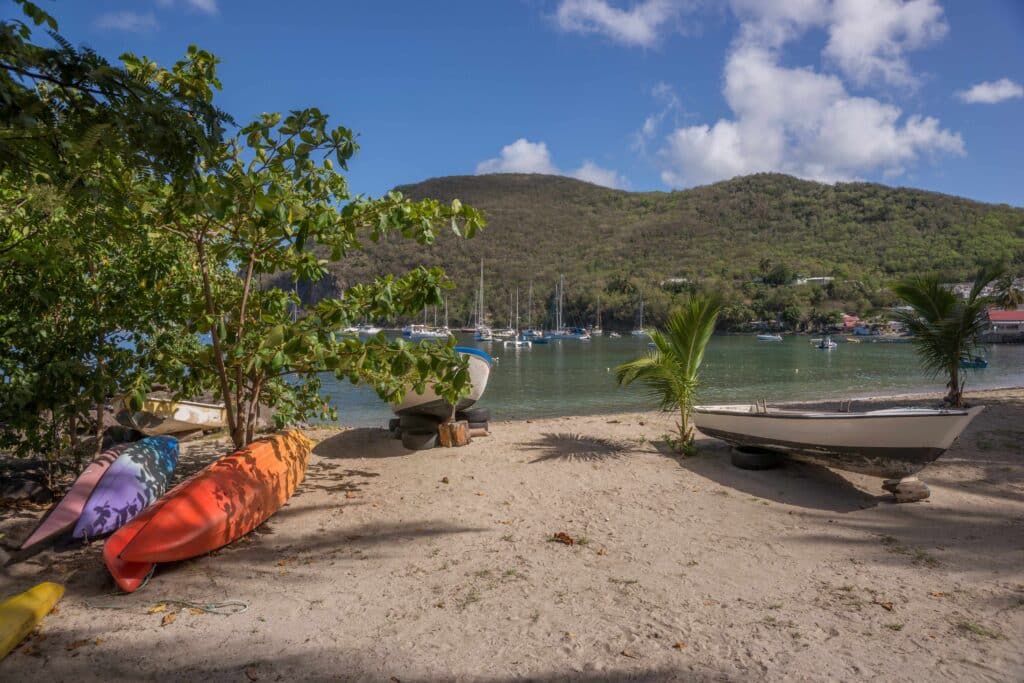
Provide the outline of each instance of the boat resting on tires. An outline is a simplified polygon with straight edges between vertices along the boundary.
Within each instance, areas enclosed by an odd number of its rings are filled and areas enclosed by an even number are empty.
[[[854,412],[805,411],[768,408],[761,404],[696,406],[693,412],[693,423],[702,433],[740,447],[757,448],[784,453],[795,459],[837,469],[893,479],[898,479],[914,475],[943,454],[983,408],[957,409],[901,408]]]

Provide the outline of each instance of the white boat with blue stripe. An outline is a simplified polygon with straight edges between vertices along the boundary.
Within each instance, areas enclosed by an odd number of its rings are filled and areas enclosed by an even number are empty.
[[[456,351],[468,358],[471,387],[469,394],[461,399],[455,410],[464,410],[475,404],[484,393],[494,361],[491,356],[482,350],[470,347],[456,347]],[[417,394],[412,388],[407,392],[403,400],[392,408],[396,415],[427,415],[442,419],[450,418],[453,406],[434,392],[433,385],[428,385],[422,394]]]

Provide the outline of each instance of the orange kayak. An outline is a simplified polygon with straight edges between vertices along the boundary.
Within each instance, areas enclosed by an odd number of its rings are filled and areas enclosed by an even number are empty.
[[[277,511],[292,495],[303,479],[312,442],[296,430],[256,440],[245,448],[221,458],[177,486],[107,539],[103,552],[106,565],[119,587],[126,592],[133,592],[144,582],[156,563],[179,561],[210,552],[240,538],[258,526]]]

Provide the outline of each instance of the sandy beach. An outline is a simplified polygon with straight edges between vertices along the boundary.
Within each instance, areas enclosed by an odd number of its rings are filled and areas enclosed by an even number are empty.
[[[653,412],[492,423],[492,433],[464,448],[409,452],[381,429],[317,430],[306,480],[289,504],[255,532],[222,551],[173,566],[161,566],[144,590],[118,597],[100,558],[101,545],[40,553],[4,567],[0,593],[10,596],[46,579],[65,583],[68,593],[40,629],[0,664],[2,681],[180,680],[211,681],[365,680],[369,681],[872,680],[1022,680],[1024,670],[1024,389],[971,392],[969,401],[989,406],[949,452],[919,475],[933,491],[928,501],[895,505],[876,479],[793,463],[769,472],[733,469],[725,443],[701,438],[698,455],[681,459],[659,441],[673,426],[673,416]],[[2,510],[3,543],[14,544],[28,533],[44,509],[21,507]],[[177,476],[184,477],[226,450],[226,441],[210,438],[189,443]],[[235,615],[209,614],[170,601],[242,602],[248,609]],[[571,537],[573,545],[550,540],[556,533]]]

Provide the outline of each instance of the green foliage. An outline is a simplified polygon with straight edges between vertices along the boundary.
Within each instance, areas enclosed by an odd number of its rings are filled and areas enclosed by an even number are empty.
[[[913,341],[923,368],[935,376],[943,374],[947,377],[948,394],[945,400],[954,407],[962,407],[963,384],[960,379],[960,362],[971,357],[986,323],[987,309],[992,300],[982,292],[1003,273],[1001,268],[988,266],[978,271],[967,299],[963,300],[942,284],[935,275],[909,279],[895,284],[892,289],[912,310],[899,312],[899,317],[914,336]]]
[[[722,309],[720,301],[711,296],[693,295],[688,298],[679,309],[670,316],[664,330],[655,330],[650,334],[655,347],[647,356],[616,367],[616,376],[619,384],[626,386],[639,380],[644,386],[663,411],[680,410],[680,422],[678,426],[680,442],[686,451],[692,446],[693,436],[689,418],[699,384],[699,370],[707,344],[712,336],[718,316]]]
[[[938,270],[946,283],[969,278],[981,263],[1004,260],[1024,264],[1024,210],[1003,205],[992,205],[929,192],[865,183],[820,184],[777,174],[761,174],[676,192],[622,192],[556,176],[498,174],[439,178],[397,188],[410,197],[462,198],[486,214],[489,227],[485,234],[465,245],[443,235],[431,250],[393,240],[369,246],[365,253],[328,266],[331,275],[323,285],[340,288],[380,273],[401,273],[418,264],[443,267],[458,287],[448,296],[453,323],[464,324],[473,308],[481,257],[485,266],[487,315],[495,320],[506,321],[509,291],[535,283],[532,320],[536,326],[551,318],[553,292],[560,273],[566,275],[565,319],[571,324],[595,323],[598,295],[605,329],[629,330],[636,325],[640,290],[644,293],[646,320],[661,325],[687,293],[668,291],[659,284],[671,278],[688,278],[701,291],[721,293],[726,304],[751,313],[747,318],[722,317],[721,326],[736,329],[751,319],[778,319],[789,305],[809,310],[837,310],[864,315],[896,303],[888,285],[899,278]],[[772,285],[752,282],[779,264],[802,276],[835,276],[830,285]],[[310,292],[303,297],[310,302],[318,293]]]

